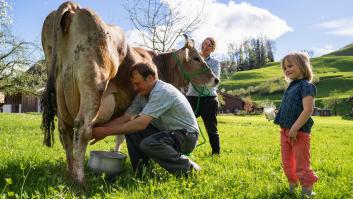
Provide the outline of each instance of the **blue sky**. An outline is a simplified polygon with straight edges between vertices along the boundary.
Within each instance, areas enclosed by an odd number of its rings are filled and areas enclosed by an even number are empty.
[[[206,36],[214,36],[218,42],[219,46],[216,50],[216,55],[221,55],[226,52],[227,43],[238,42],[246,37],[262,34],[266,35],[271,38],[276,42],[276,47],[275,58],[278,60],[290,51],[306,50],[310,50],[314,51],[314,56],[318,56],[340,48],[353,42],[353,1],[349,0],[338,0],[334,1],[320,0],[297,0],[293,1],[285,0],[250,0],[244,1],[212,0],[206,0],[206,4],[203,15],[203,21],[199,29],[192,34],[198,45]],[[13,31],[18,37],[28,41],[40,42],[42,24],[46,16],[53,10],[57,9],[60,4],[64,2],[60,0],[7,0],[13,7],[11,14],[13,18]],[[87,7],[92,9],[98,13],[106,22],[118,25],[127,32],[129,40],[133,43],[138,42],[138,38],[133,33],[133,27],[128,18],[127,12],[123,8],[121,2],[124,0],[77,0],[76,2],[83,7]],[[201,0],[164,0],[171,6],[180,1],[183,6],[180,7],[181,13],[186,16],[192,13],[197,4]]]

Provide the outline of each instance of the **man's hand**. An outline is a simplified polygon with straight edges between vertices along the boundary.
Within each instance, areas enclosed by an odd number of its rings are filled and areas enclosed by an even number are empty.
[[[103,139],[107,136],[105,133],[105,128],[103,127],[96,127],[92,129],[92,135],[91,140],[94,140],[90,142],[90,145],[92,145],[99,141]]]

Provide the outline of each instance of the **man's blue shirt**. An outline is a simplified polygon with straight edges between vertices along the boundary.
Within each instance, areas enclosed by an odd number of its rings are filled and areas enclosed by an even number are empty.
[[[283,128],[288,128],[290,129],[297,119],[303,110],[303,106],[302,99],[307,96],[311,96],[316,97],[316,87],[311,83],[303,79],[299,79],[301,80],[296,80],[292,81],[288,87],[285,92],[278,112],[274,121],[274,123],[279,125]],[[299,130],[305,132],[310,133],[312,127],[314,123],[311,116],[307,121]]]

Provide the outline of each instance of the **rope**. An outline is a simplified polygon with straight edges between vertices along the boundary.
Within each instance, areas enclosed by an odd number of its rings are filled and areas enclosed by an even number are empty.
[[[208,94],[210,94],[210,91],[205,88],[207,87],[203,86],[201,88],[202,90],[200,91],[197,87],[192,84],[192,85],[197,93],[198,93],[197,100],[196,109],[195,107],[194,113],[196,116],[199,109],[200,104],[200,100],[202,96],[206,96],[208,95],[203,92],[206,90],[208,91]],[[197,147],[202,145],[206,143],[206,140],[200,127],[199,124],[198,125],[200,132],[201,136],[202,136],[203,140],[199,145],[198,143]]]

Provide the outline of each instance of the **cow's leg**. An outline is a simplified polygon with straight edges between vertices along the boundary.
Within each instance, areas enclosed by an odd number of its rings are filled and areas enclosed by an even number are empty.
[[[104,92],[107,83],[105,82],[99,84],[94,81],[85,79],[78,83],[81,96],[80,99],[80,107],[79,112],[74,122],[74,170],[76,174],[76,179],[81,186],[85,186],[84,166],[85,154],[87,147],[88,143],[90,140],[92,132],[92,128],[95,124],[101,102],[103,92]]]
[[[79,113],[77,118],[75,120],[75,142],[74,140],[75,146],[75,164],[76,180],[83,185],[84,181],[84,164],[83,166],[88,141],[89,141],[93,125],[92,118],[94,114],[87,114],[83,115]],[[113,93],[108,95],[102,98],[97,117],[95,120],[95,123],[104,123],[110,120],[114,112],[115,104]],[[86,109],[82,105],[82,110]],[[95,112],[91,110],[90,112],[92,113]]]
[[[86,186],[85,182],[84,167],[85,154],[90,137],[92,129],[92,123],[83,122],[85,123],[80,127],[79,127],[75,123],[74,134],[74,148],[73,152],[74,158],[73,170],[75,179],[81,186]],[[79,123],[81,122],[76,122]]]
[[[73,164],[74,160],[73,153],[73,129],[68,127],[62,119],[58,115],[58,128],[60,133],[59,137],[62,145],[66,153],[67,165],[67,171],[69,172],[70,176],[73,176]]]
[[[124,142],[125,138],[125,136],[123,135],[116,135],[115,144],[115,151],[119,152],[121,148],[121,144]]]

